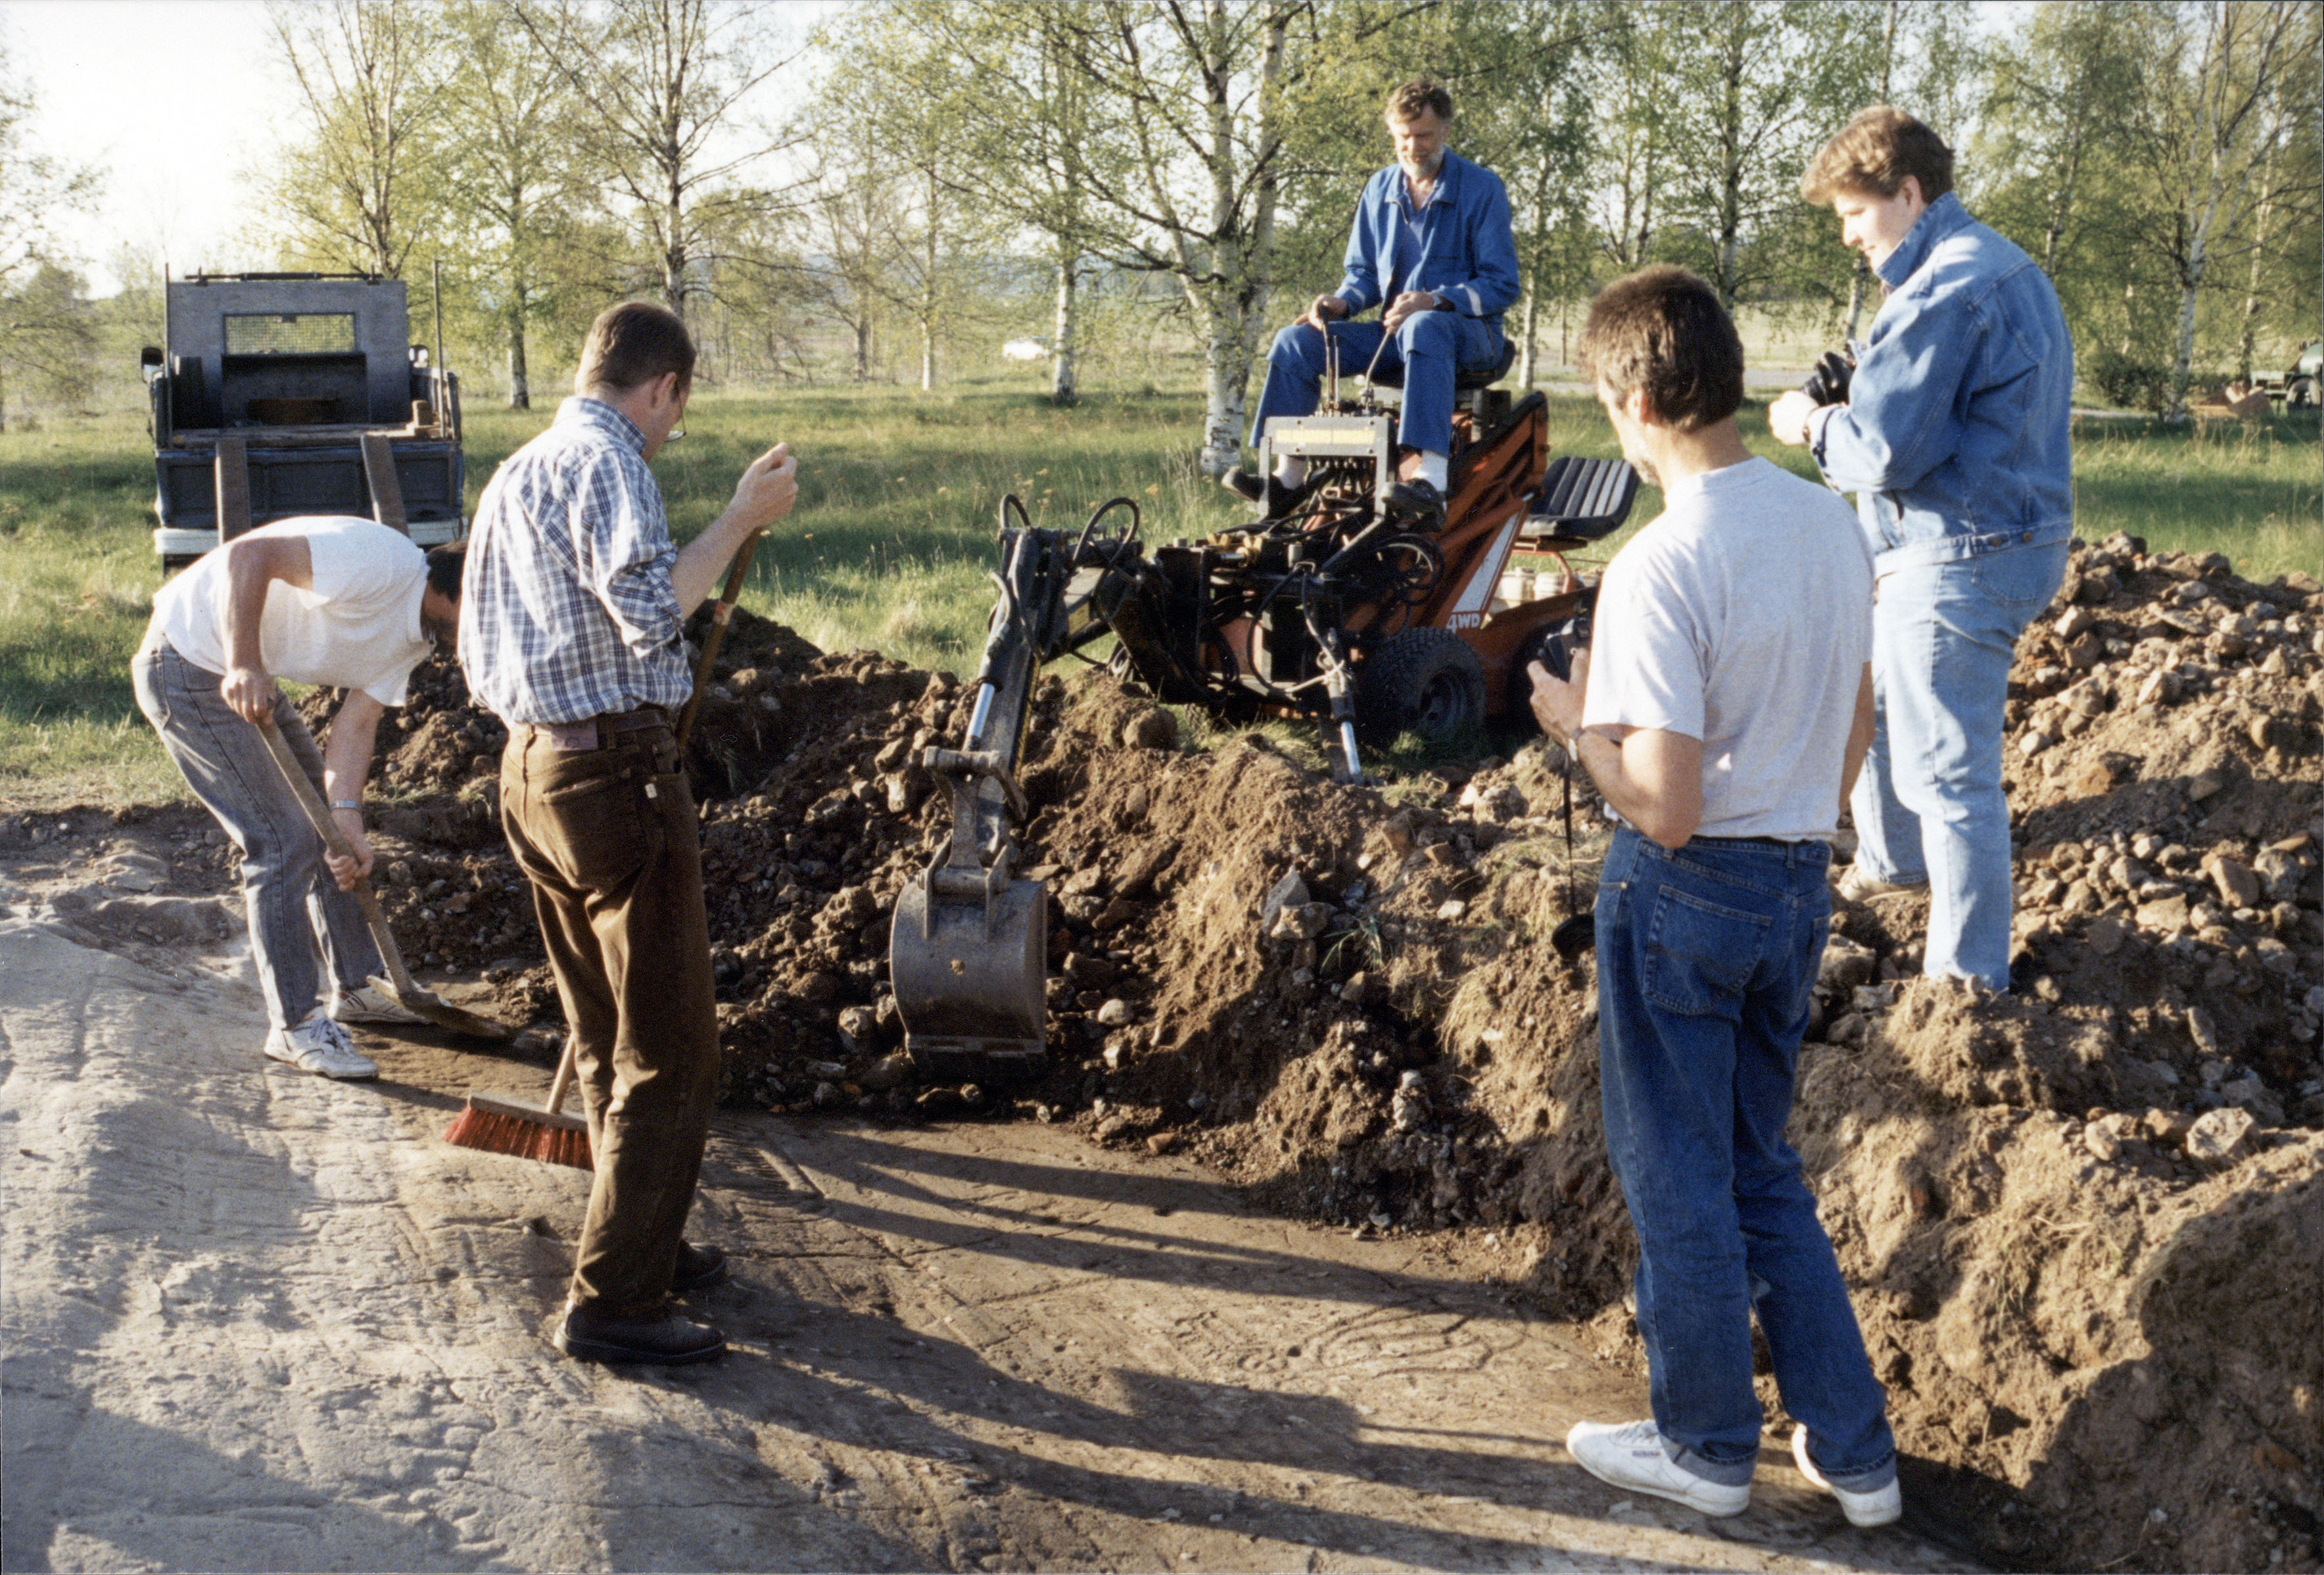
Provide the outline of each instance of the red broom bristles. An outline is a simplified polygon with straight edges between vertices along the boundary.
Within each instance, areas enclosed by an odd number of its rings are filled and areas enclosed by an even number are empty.
[[[540,1120],[528,1120],[506,1112],[481,1110],[472,1106],[463,1111],[443,1135],[449,1144],[532,1161],[588,1170],[594,1169],[586,1131]]]

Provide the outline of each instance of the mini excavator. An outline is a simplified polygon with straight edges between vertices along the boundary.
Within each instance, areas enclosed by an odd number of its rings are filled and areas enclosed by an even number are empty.
[[[1233,722],[1270,715],[1317,720],[1337,783],[1363,782],[1362,755],[1410,732],[1430,747],[1457,746],[1493,718],[1528,713],[1530,661],[1561,673],[1585,633],[1595,588],[1572,571],[1563,554],[1610,533],[1628,516],[1639,479],[1623,460],[1549,456],[1545,398],[1492,389],[1512,358],[1506,350],[1497,366],[1462,377],[1443,519],[1404,515],[1390,507],[1398,389],[1368,374],[1356,398],[1342,400],[1335,360],[1318,414],[1271,421],[1259,448],[1262,470],[1287,454],[1307,461],[1309,486],[1294,509],[1204,538],[1148,549],[1134,500],[1117,496],[1100,505],[1079,531],[1036,528],[1015,496],[1001,503],[999,597],[974,685],[972,716],[959,748],[929,746],[923,764],[949,789],[953,824],[947,848],[898,898],[891,932],[890,973],[910,1056],[928,1076],[996,1080],[1038,1074],[1045,1066],[1044,996],[1048,918],[1046,887],[1019,875],[1014,830],[1028,811],[1015,776],[1038,667],[1112,635],[1111,670],[1167,703],[1199,705]]]

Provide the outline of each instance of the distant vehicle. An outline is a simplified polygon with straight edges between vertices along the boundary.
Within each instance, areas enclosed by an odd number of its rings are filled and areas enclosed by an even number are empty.
[[[2282,403],[2288,409],[2315,408],[2319,403],[2319,391],[2324,391],[2324,339],[2310,339],[2302,345],[2291,367],[2281,375],[2263,375],[2257,379],[2257,387],[2266,393],[2272,401]]]
[[[274,520],[307,514],[367,515],[401,530],[424,547],[465,534],[465,474],[457,378],[410,341],[405,283],[374,275],[246,273],[197,275],[166,283],[164,347],[146,346],[140,356],[149,389],[157,477],[155,548],[167,570],[180,569],[220,542]]]
[[[1039,339],[1021,338],[1006,342],[1001,348],[1003,358],[1013,361],[1029,362],[1045,359],[1049,354],[1048,347]]]

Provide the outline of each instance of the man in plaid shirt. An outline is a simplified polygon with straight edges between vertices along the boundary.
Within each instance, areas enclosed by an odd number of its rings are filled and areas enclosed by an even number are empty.
[[[570,1030],[594,1156],[594,1183],[558,1345],[569,1356],[604,1361],[677,1364],[713,1359],[725,1348],[721,1331],[671,1311],[669,1299],[724,1277],[724,1254],[683,1242],[717,1082],[719,1054],[695,806],[671,723],[693,687],[680,629],[745,540],[788,514],[797,497],[796,462],[779,443],[751,464],[721,517],[682,551],[674,546],[649,460],[681,432],[696,353],[683,321],[663,308],[632,301],[607,310],[592,326],[570,398],[550,428],[510,457],[484,490],[472,534],[459,633],[471,691],[511,727],[501,778],[503,828],[526,874]]]

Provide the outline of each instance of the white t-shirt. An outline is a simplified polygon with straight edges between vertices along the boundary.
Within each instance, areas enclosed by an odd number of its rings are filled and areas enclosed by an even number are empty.
[[[1757,458],[1672,486],[1665,512],[1642,530],[1605,570],[1597,602],[1583,726],[1659,729],[1702,740],[1704,809],[1699,836],[1827,840],[1836,832],[1844,755],[1864,666],[1870,657],[1874,579],[1871,558],[1854,513],[1838,495]]]
[[[420,603],[427,579],[426,553],[407,536],[377,522],[349,516],[307,516],[279,521],[249,533],[250,537],[303,537],[312,560],[311,587],[303,590],[279,580],[270,585],[260,626],[261,660],[270,676],[304,683],[363,690],[387,707],[403,704],[409,673],[432,648],[420,625]],[[194,665],[222,674],[226,670],[226,553],[222,550],[208,552],[156,593],[154,623],[171,645]]]

